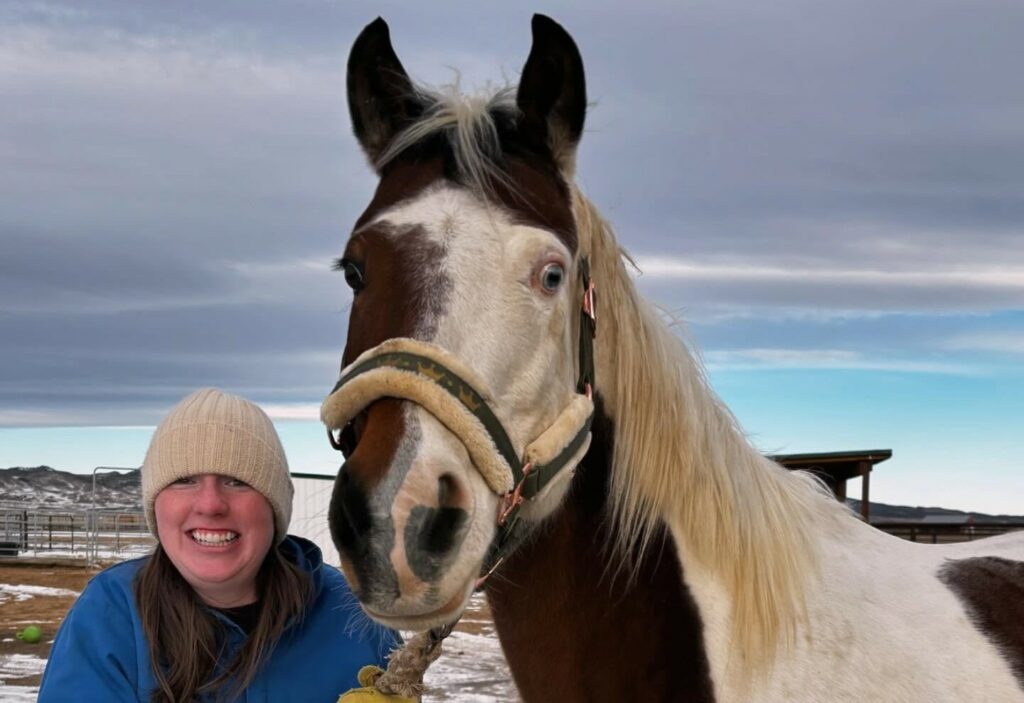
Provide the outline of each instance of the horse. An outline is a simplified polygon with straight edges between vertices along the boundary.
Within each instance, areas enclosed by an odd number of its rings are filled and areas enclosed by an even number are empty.
[[[1024,533],[957,545],[921,545],[894,538],[862,522],[809,474],[788,471],[759,454],[710,385],[693,350],[637,291],[612,228],[574,182],[576,149],[583,131],[587,102],[582,57],[572,37],[555,21],[537,14],[532,21],[532,45],[518,85],[481,96],[414,86],[392,47],[388,26],[380,17],[361,31],[348,56],[347,91],[353,131],[380,182],[335,263],[353,292],[341,375],[320,409],[333,441],[347,456],[334,485],[328,520],[344,571],[368,616],[386,626],[420,631],[452,624],[482,583],[517,687],[525,701],[620,701],[624,700],[798,702],[1024,701]]]

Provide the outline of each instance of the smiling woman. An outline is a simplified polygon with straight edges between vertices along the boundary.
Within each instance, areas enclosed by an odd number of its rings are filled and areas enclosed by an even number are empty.
[[[184,579],[204,602],[215,607],[235,607],[249,605],[257,600],[256,577],[274,539],[274,515],[269,503],[257,490],[239,479],[218,474],[202,474],[177,480],[157,495],[154,506],[159,539],[162,549]]]
[[[287,535],[293,492],[284,451],[268,416],[253,403],[214,389],[202,389],[182,400],[156,428],[142,469],[143,501],[149,527],[159,540],[151,556],[116,565],[96,576],[70,611],[55,641],[39,695],[39,701],[88,700],[104,701],[283,700],[335,700],[341,692],[356,685],[359,667],[380,663],[396,641],[389,631],[374,627],[352,628],[356,603],[340,572],[323,564],[319,549],[307,540]]]

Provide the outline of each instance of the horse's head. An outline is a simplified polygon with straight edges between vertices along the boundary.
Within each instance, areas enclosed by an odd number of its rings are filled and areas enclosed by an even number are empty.
[[[354,227],[338,265],[354,293],[341,381],[321,412],[328,428],[341,433],[349,454],[336,482],[330,513],[331,532],[342,556],[342,567],[371,617],[393,626],[418,630],[454,620],[461,613],[479,576],[492,565],[498,539],[511,541],[555,508],[567,490],[571,469],[586,451],[591,405],[580,378],[580,305],[586,285],[573,211],[571,177],[586,106],[582,61],[572,38],[554,21],[538,15],[533,19],[533,44],[517,90],[478,99],[428,93],[414,87],[391,47],[387,25],[381,18],[366,27],[353,46],[348,65],[348,99],[355,134],[380,178],[374,197]],[[539,465],[561,462],[565,469],[528,480],[536,496],[523,504],[511,539],[497,517],[511,505],[523,463],[529,474]]]

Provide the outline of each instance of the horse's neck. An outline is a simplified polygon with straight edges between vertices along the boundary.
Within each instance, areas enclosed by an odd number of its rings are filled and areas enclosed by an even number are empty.
[[[620,701],[625,700],[712,701],[712,690],[708,662],[704,649],[700,615],[682,580],[681,568],[669,537],[660,534],[640,562],[634,577],[630,578],[631,564],[623,563],[609,546],[607,502],[611,429],[599,411],[591,450],[578,468],[567,502],[506,562],[488,585],[488,594],[500,639],[522,697],[527,701]]]

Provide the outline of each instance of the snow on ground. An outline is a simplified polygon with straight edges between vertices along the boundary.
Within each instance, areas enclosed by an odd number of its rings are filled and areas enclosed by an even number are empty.
[[[79,592],[67,589],[56,588],[23,584],[16,585],[0,583],[0,604],[13,599],[16,603],[40,596],[64,596],[77,597]]]
[[[442,655],[432,664],[425,677],[427,688],[423,697],[424,701],[440,701],[464,703],[488,703],[517,701],[518,697],[496,635],[478,635],[456,631],[443,642]]]
[[[0,703],[17,703],[35,701],[38,694],[38,687],[32,686],[16,686],[6,685],[2,682],[7,679],[27,677],[41,674],[45,668],[46,660],[33,655],[16,654],[0,655]]]
[[[45,668],[46,664],[46,660],[32,654],[21,654],[16,653],[12,654],[0,655],[0,678],[6,679],[15,678],[19,678],[41,674]]]
[[[25,686],[9,686],[0,681],[0,703],[36,703],[39,691],[39,687]]]
[[[145,556],[152,552],[155,541],[127,545],[119,549],[102,547],[95,551],[95,559],[102,562],[120,561]],[[22,558],[39,558],[88,559],[93,556],[86,546],[74,549],[52,550],[32,550],[24,552],[18,555]]]
[[[483,594],[477,593],[472,598],[456,629],[442,644],[442,654],[427,671],[424,680],[427,688],[423,697],[424,702],[440,701],[455,703],[506,703],[520,700],[514,685]]]

